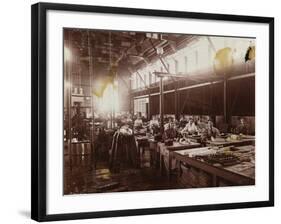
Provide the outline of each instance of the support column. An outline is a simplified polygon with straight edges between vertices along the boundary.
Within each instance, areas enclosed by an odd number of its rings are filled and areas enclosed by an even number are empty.
[[[133,113],[134,109],[133,110],[134,103],[134,98],[132,92],[132,81],[130,77],[129,80],[129,112],[132,116],[134,112]],[[131,77],[131,74],[130,75]]]
[[[176,81],[174,82],[175,90],[174,94],[175,102],[175,117],[178,121],[179,119],[179,114],[178,110],[179,112],[178,107],[178,82]]]
[[[151,77],[152,79],[151,74],[149,71],[149,76],[148,91],[148,119],[151,120],[152,119],[151,110],[151,96],[150,91],[151,93],[150,88],[152,82]]]
[[[161,133],[165,132],[164,131],[164,100],[163,96],[164,98],[163,91],[163,77],[160,77],[159,87],[160,89],[160,93],[159,98],[160,106],[159,110],[160,116],[160,123]]]
[[[94,103],[93,101],[94,99],[92,95],[91,99],[91,103],[92,121],[92,126],[90,130],[91,156],[91,162],[93,166],[94,164],[94,179],[95,177],[96,159],[94,143],[95,126],[94,109]],[[88,46],[89,64],[89,68],[90,84],[90,95],[94,94],[93,93],[93,80],[94,76],[93,67],[93,47],[91,41],[90,35],[91,35],[89,31],[87,31],[88,39]],[[93,168],[92,166],[91,169]]]
[[[230,120],[229,115],[228,109],[227,94],[227,89],[228,87],[227,78],[225,75],[223,85],[223,108],[224,122],[227,124],[229,124],[229,118]]]

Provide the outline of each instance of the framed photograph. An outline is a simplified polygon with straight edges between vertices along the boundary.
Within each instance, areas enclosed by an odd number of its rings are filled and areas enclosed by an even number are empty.
[[[45,3],[32,4],[32,209],[32,220],[46,221],[183,212],[273,206],[274,202],[274,18],[175,11]]]

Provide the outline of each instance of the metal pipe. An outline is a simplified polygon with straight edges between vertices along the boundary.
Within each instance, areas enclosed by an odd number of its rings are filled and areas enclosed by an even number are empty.
[[[216,52],[217,51],[213,42],[209,36],[207,36],[207,39],[213,51]]]
[[[138,75],[143,83],[145,88],[148,88],[146,85],[145,81],[137,69],[136,71],[137,75]]]

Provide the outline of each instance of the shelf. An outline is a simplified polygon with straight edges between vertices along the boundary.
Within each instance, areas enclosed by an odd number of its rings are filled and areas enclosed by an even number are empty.
[[[80,97],[93,97],[90,95],[85,95],[75,94],[71,94],[71,96]]]
[[[71,144],[75,144],[86,143],[90,143],[90,141],[88,140],[83,140],[85,141],[72,142],[71,143]]]
[[[90,106],[79,106],[79,108],[93,108]],[[77,108],[77,106],[71,106],[71,108]]]

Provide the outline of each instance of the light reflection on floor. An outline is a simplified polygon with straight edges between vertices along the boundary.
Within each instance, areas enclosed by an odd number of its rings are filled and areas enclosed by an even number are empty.
[[[64,168],[64,194],[96,193],[101,192],[113,192],[136,191],[150,190],[171,189],[182,188],[178,182],[176,176],[173,176],[169,182],[165,175],[160,175],[160,170],[150,166],[149,158],[151,158],[148,151],[142,156],[141,163],[141,169],[135,169],[123,167],[119,173],[111,173],[108,167],[108,163],[105,159],[101,159],[97,163],[96,169],[90,165],[93,164],[91,156],[72,156],[71,167],[70,165],[69,156],[65,155]]]

